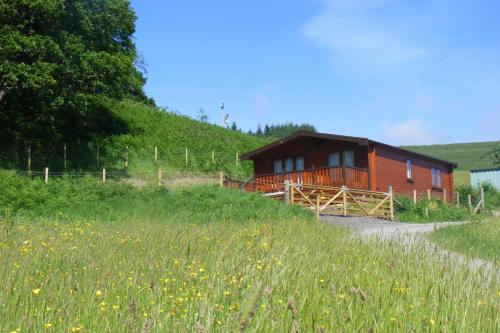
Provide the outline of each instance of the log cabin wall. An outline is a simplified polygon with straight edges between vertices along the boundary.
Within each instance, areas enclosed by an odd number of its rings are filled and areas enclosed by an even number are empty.
[[[431,195],[442,198],[444,188],[447,192],[447,202],[453,201],[453,178],[452,169],[447,165],[429,161],[411,154],[405,154],[385,147],[375,146],[375,191],[387,191],[389,186],[392,186],[395,193],[408,195],[412,195],[413,190],[417,190],[419,197],[426,196],[427,189],[431,189]],[[432,167],[441,170],[441,188],[433,188],[432,183]],[[406,168],[406,159],[412,160],[412,180],[407,179]]]
[[[324,140],[306,137],[302,137],[294,141],[286,143],[266,152],[259,154],[259,156],[254,158],[254,171],[256,175],[271,174],[274,172],[273,167],[274,160],[279,159],[283,161],[287,158],[294,158],[294,170],[296,169],[295,158],[300,156],[304,157],[304,169],[323,168],[328,166],[328,157],[330,153],[339,152],[340,162],[341,166],[343,163],[343,151],[354,150],[354,166],[361,168],[368,168],[368,147],[351,142],[346,142],[330,140]]]

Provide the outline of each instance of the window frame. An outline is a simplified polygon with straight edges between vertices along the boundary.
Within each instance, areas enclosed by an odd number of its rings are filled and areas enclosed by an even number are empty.
[[[342,165],[345,167],[355,167],[355,151],[351,149],[352,150],[344,150],[343,153]],[[347,153],[352,153],[352,165],[347,165],[346,162],[347,158],[346,160]]]
[[[285,173],[289,172],[293,172],[294,170],[294,159],[290,157],[284,159],[284,167],[283,169]],[[290,165],[290,169],[288,169],[288,165]],[[291,162],[290,163],[290,164],[287,163]]]
[[[340,162],[340,152],[338,151],[334,152],[332,152],[328,154],[327,166],[331,168],[336,167],[340,167],[341,163]],[[336,160],[337,164],[333,164],[329,163],[334,159],[330,158],[334,156],[336,156]]]
[[[277,159],[273,160],[273,173],[276,174],[281,174],[283,171],[283,160],[281,159]],[[276,166],[279,165],[279,171],[275,170],[277,169]]]
[[[406,161],[406,177],[407,181],[413,181],[413,163],[411,159],[407,158]]]
[[[303,156],[298,156],[296,157],[295,158],[295,170],[299,172],[302,171],[304,171],[305,167],[305,161]],[[298,162],[300,159],[301,161],[301,163],[299,164]],[[301,168],[299,168],[299,166],[300,164]]]
[[[431,168],[431,177],[432,187],[438,189],[442,189],[442,185],[441,170],[438,168],[433,168],[435,167]]]

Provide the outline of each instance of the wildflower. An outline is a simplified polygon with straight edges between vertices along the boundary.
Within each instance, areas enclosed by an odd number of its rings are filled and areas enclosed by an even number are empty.
[[[199,268],[199,272],[202,273],[205,271],[204,268]]]
[[[228,291],[224,291],[224,295],[226,296],[230,296],[230,292]]]
[[[36,288],[38,289],[34,289],[32,290],[33,294],[38,295],[40,292],[40,288]]]
[[[112,309],[115,310],[116,310],[120,307],[117,305],[112,305]]]
[[[99,290],[98,289],[95,293],[96,296],[101,296],[102,294],[103,293]]]
[[[81,330],[81,328],[77,326],[73,326],[75,327],[72,327],[71,331],[74,332],[80,332]]]
[[[432,327],[433,326],[435,325],[435,321],[433,319],[429,319],[429,323]]]
[[[52,324],[50,323],[45,323],[44,326],[45,329],[48,330],[52,328]]]

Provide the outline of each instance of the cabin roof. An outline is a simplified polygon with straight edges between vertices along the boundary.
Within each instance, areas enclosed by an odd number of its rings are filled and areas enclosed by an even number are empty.
[[[369,145],[380,146],[402,153],[406,155],[413,156],[432,161],[441,164],[447,165],[453,168],[457,168],[457,163],[444,160],[398,147],[361,137],[348,136],[333,134],[321,133],[306,131],[299,131],[285,138],[280,139],[252,151],[247,152],[241,156],[241,160],[250,160],[261,154],[284,144],[289,143],[301,137],[305,137],[328,140],[333,140],[356,143],[359,145]]]

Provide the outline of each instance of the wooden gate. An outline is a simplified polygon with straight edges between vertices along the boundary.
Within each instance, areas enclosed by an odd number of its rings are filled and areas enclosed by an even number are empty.
[[[352,189],[345,187],[334,187],[311,185],[303,185],[290,183],[286,182],[284,188],[284,202],[295,205],[314,210],[318,218],[320,214],[333,215],[341,215],[368,216],[394,220],[393,192],[387,193]]]

